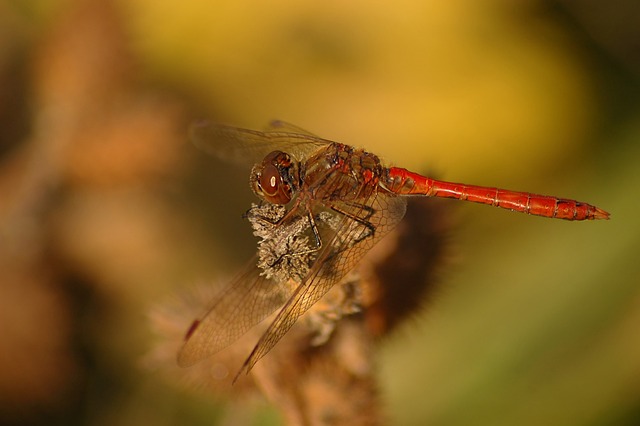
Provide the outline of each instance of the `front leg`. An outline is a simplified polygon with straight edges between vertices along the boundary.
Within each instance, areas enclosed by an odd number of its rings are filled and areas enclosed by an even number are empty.
[[[301,282],[307,274],[316,252],[323,246],[316,220],[309,209],[306,215],[299,215],[301,209],[294,206],[289,212],[284,206],[267,203],[259,205],[254,205],[245,215],[254,229],[254,234],[261,239],[258,244],[258,266],[263,270],[263,274],[280,282],[286,282],[290,280]],[[313,243],[309,239],[309,233],[313,235]]]

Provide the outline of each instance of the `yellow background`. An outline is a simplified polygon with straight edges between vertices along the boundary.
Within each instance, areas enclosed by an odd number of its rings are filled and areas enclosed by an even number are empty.
[[[432,201],[451,204],[453,261],[443,273],[438,294],[421,315],[384,343],[380,361],[381,391],[392,425],[628,425],[640,423],[640,240],[638,189],[640,185],[640,65],[615,30],[628,30],[629,9],[602,15],[594,6],[568,7],[566,2],[482,0],[372,2],[368,1],[180,1],[123,0],[116,3],[132,90],[123,92],[127,105],[113,101],[113,111],[124,112],[133,104],[161,136],[163,116],[144,106],[161,97],[180,110],[181,126],[165,129],[186,140],[188,122],[204,117],[241,127],[260,128],[270,119],[284,119],[323,137],[362,147],[380,155],[385,162],[449,180],[561,196],[595,204],[612,213],[611,220],[586,223],[555,221],[445,200]],[[72,160],[88,168],[66,172],[62,188],[82,194],[57,206],[52,218],[55,246],[93,303],[84,310],[58,294],[50,302],[71,330],[82,330],[87,357],[79,356],[72,331],[60,338],[65,366],[50,389],[6,404],[6,411],[36,424],[50,415],[61,424],[215,424],[216,419],[234,418],[219,400],[182,391],[139,366],[139,360],[154,345],[145,315],[151,307],[198,280],[223,280],[250,255],[255,243],[241,215],[253,199],[243,171],[214,162],[184,143],[159,162],[161,184],[149,190],[145,180],[109,179],[82,185],[96,157]],[[71,11],[85,7],[97,23],[89,2],[68,0],[63,2],[3,3],[5,31],[17,44],[2,43],[3,50],[18,49],[28,58],[38,58],[30,93],[47,93],[47,97],[28,98],[37,125],[3,151],[3,169],[9,170],[13,153],[25,149],[36,134],[47,152],[50,132],[65,115],[69,96],[86,97],[89,110],[93,97],[68,68],[55,66],[74,50],[43,53],[43,46],[63,31],[83,37],[83,15]],[[143,215],[165,193],[186,203],[191,216],[167,209]],[[48,293],[16,294],[17,282],[4,278],[5,303],[16,306]],[[98,88],[119,72],[117,57],[91,72]],[[4,235],[33,244],[32,233],[5,219]],[[17,184],[4,183],[1,214],[12,214]],[[279,422],[264,406],[246,416],[255,424]],[[38,331],[50,325],[37,306],[31,309]],[[27,366],[37,362],[28,346],[18,358]],[[5,321],[21,321],[23,312],[5,309]],[[15,360],[8,355],[0,375],[15,370]],[[10,340],[7,347],[17,351],[24,339]],[[138,127],[132,126],[126,136],[136,140]],[[13,388],[5,383],[1,391],[10,396]],[[69,399],[54,394],[65,388]],[[41,118],[50,113],[54,124]]]

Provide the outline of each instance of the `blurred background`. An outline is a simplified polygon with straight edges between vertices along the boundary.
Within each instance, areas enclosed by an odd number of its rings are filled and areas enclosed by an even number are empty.
[[[612,220],[587,223],[556,221],[447,200],[431,200],[450,207],[452,260],[441,272],[441,285],[429,305],[398,333],[383,342],[379,360],[381,389],[390,423],[406,425],[640,425],[640,231],[637,194],[640,183],[640,7],[635,0],[422,1],[370,2],[221,1],[75,0],[29,2],[0,0],[0,417],[0,423],[37,425],[234,424],[239,410],[247,424],[281,424],[277,414],[265,403],[252,403],[251,409],[178,385],[143,360],[159,341],[149,322],[149,312],[199,282],[224,281],[254,252],[255,239],[241,215],[254,199],[247,184],[248,172],[207,157],[187,142],[188,123],[203,118],[254,129],[275,118],[292,122],[321,136],[369,149],[390,163],[450,180],[573,198],[595,204],[612,213]]]

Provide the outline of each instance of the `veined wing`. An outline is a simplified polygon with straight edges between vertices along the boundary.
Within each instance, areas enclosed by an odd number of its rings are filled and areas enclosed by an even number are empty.
[[[281,132],[302,134],[318,138],[318,136],[300,127],[282,120],[271,120],[267,125],[263,131],[269,132],[273,132],[277,131]]]
[[[261,275],[262,270],[257,267],[258,256],[254,256],[239,275],[214,299],[212,304],[204,316],[193,323],[178,354],[178,365],[185,367],[190,366],[228,346],[239,338],[251,328],[283,305],[290,296],[291,292],[286,285],[281,285]]]
[[[283,336],[287,333],[297,320],[347,274],[377,242],[391,231],[404,216],[406,205],[405,199],[385,192],[378,192],[356,203],[337,203],[329,207],[341,212],[343,216],[337,225],[323,236],[323,246],[307,276],[297,288],[261,338],[244,364],[236,378],[243,372],[248,373],[258,360],[268,353]]]
[[[285,151],[300,160],[333,141],[315,136],[293,125],[280,121],[272,122],[269,130],[261,131],[246,129],[205,121],[199,121],[190,126],[190,138],[197,147],[207,153],[223,160],[243,164],[252,164],[260,161],[269,153],[276,150]]]

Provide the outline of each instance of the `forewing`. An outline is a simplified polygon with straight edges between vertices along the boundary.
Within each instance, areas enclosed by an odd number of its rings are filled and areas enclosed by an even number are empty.
[[[345,213],[337,225],[333,226],[328,239],[323,238],[323,247],[306,278],[296,289],[290,298],[263,335],[238,374],[249,371],[259,359],[266,355],[281,338],[286,334],[296,321],[301,316],[347,274],[377,242],[391,231],[404,216],[406,205],[405,199],[380,191],[357,203],[339,203],[331,206]],[[370,228],[362,224],[366,222],[372,226]],[[376,231],[372,234],[368,234],[372,228]]]
[[[214,300],[207,312],[202,318],[195,321],[188,333],[186,340],[178,354],[178,364],[183,367],[189,366],[221,350],[232,343],[257,324],[281,306],[291,296],[291,290],[285,285],[279,284],[261,275],[262,270],[257,267],[257,257],[253,257],[245,267],[244,272],[237,276]]]
[[[300,127],[282,120],[273,120],[268,123],[264,131],[271,132],[279,132],[294,133],[312,136],[316,139],[318,136]]]
[[[331,141],[317,137],[297,127],[281,121],[275,121],[271,123],[270,130],[261,131],[246,129],[205,121],[199,121],[190,126],[190,139],[198,148],[211,155],[226,161],[243,164],[253,164],[262,160],[265,156],[273,151],[278,150],[286,152],[300,160],[306,157],[318,149],[331,143]]]

